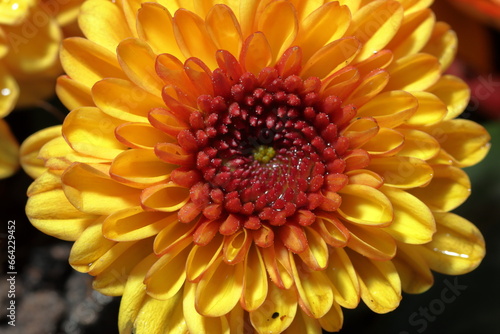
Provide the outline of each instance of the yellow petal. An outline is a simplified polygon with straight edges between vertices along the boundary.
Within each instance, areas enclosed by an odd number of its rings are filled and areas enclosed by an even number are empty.
[[[244,265],[241,262],[234,265],[228,265],[220,257],[206,272],[198,284],[196,290],[196,310],[202,315],[212,317],[222,316],[230,312],[238,302],[242,294]]]
[[[81,30],[88,39],[104,47],[114,53],[118,44],[124,39],[133,35],[128,28],[128,26],[123,24],[125,18],[122,11],[120,9],[115,3],[97,0],[90,0],[92,1],[87,1],[82,4],[78,18],[78,23]]]
[[[139,37],[149,44],[156,54],[168,53],[180,59],[184,59],[185,58],[178,46],[175,37],[172,17],[169,11],[157,3],[149,2],[147,3],[142,3],[141,7],[137,13],[137,30]]]
[[[387,69],[390,74],[391,78],[385,89],[387,91],[393,90],[418,91],[425,90],[437,82],[441,75],[441,68],[437,59],[430,55],[421,53],[419,54],[412,54],[394,61]]]
[[[7,69],[0,63],[0,118],[2,118],[9,114],[14,108],[17,102],[19,95],[19,87],[14,77],[8,73]]]
[[[349,36],[334,41],[321,48],[310,57],[305,64],[301,72],[301,77],[307,77],[314,76],[323,79],[332,73],[345,67],[351,62],[359,51],[361,46],[361,43],[353,37]]]
[[[144,279],[147,293],[153,298],[165,301],[175,296],[180,290],[184,284],[186,276],[185,271],[185,265],[187,257],[189,253],[190,247],[179,247],[179,249],[162,256],[155,263],[148,272]],[[185,243],[187,246],[189,243]]]
[[[133,38],[129,38],[120,42],[116,50],[118,61],[123,71],[131,81],[153,95],[157,96],[161,96],[163,84],[161,80],[156,73],[155,66],[156,55],[148,44],[140,39]]]
[[[366,185],[377,189],[381,187],[384,183],[384,179],[378,174],[372,171],[365,169],[356,169],[358,170],[353,170],[346,173],[349,178],[348,184],[357,184]]]
[[[427,91],[435,95],[447,105],[447,113],[444,119],[449,120],[455,118],[462,113],[467,106],[471,95],[469,87],[464,81],[457,77],[450,75],[444,75],[432,86],[427,89]]]
[[[392,261],[398,271],[401,281],[403,292],[417,294],[427,291],[433,284],[434,280],[433,275],[428,265],[416,247],[398,242],[398,250],[396,255]]]
[[[389,74],[384,69],[378,69],[371,72],[365,76],[362,80],[359,85],[348,97],[343,103],[345,105],[352,104],[358,107],[363,105],[366,103],[382,91],[387,84],[389,80]]]
[[[426,161],[434,157],[438,154],[440,150],[440,146],[437,140],[433,137],[425,132],[417,130],[411,129],[406,129],[398,128],[399,132],[404,135],[405,139],[404,146],[397,154],[399,156],[412,157]]]
[[[261,334],[276,333],[280,333],[289,327],[296,315],[297,309],[297,297],[294,289],[287,289],[283,290],[278,288],[272,281],[268,281],[269,291],[265,301],[257,310],[250,312],[250,320],[257,333]]]
[[[435,14],[429,9],[425,9],[423,10],[414,12],[409,14],[405,11],[405,16],[397,33],[387,46],[387,48],[393,52],[396,59],[404,57],[408,55],[417,53],[424,47],[429,40],[431,36],[435,22]]]
[[[179,9],[174,16],[174,33],[180,49],[186,58],[193,57],[197,57],[203,60],[208,67],[213,70],[213,69],[217,68],[215,60],[215,53],[217,49],[208,32],[202,19],[195,14],[184,9]]]
[[[242,50],[240,56],[240,61],[242,65],[247,71],[252,73],[256,75],[264,68],[271,64],[272,56],[272,52],[271,47],[265,36],[262,32],[255,32],[246,39],[243,45]]]
[[[204,246],[195,245],[193,246],[187,259],[186,265],[187,281],[198,283],[202,276],[206,271],[220,256],[222,250],[223,244],[220,236],[216,236],[211,242]]]
[[[143,283],[144,277],[151,266],[156,260],[156,255],[151,254],[134,267],[127,278],[120,305],[120,309],[118,317],[118,327],[121,333],[131,334],[134,330],[135,326],[134,322],[146,298],[147,298],[144,284]],[[139,327],[141,322],[138,322]]]
[[[69,77],[69,76],[64,75],[57,78],[56,92],[58,97],[68,110],[72,110],[82,106],[92,106],[94,105],[89,87],[84,84]]]
[[[186,315],[185,319],[190,333],[211,333],[230,334],[230,329],[226,316],[216,317],[208,317],[200,315],[195,307],[197,284],[186,282],[184,289],[183,310]]]
[[[239,54],[243,43],[243,38],[239,22],[231,8],[225,5],[217,4],[211,8],[207,15],[205,22],[207,30],[210,36],[218,49],[226,50],[235,56]],[[219,28],[224,26],[224,29]]]
[[[332,74],[323,80],[322,79],[323,84],[322,87],[323,93],[327,96],[331,95],[338,96],[341,100],[347,97],[355,88],[360,78],[360,74],[357,68],[353,66],[348,66]]]
[[[338,332],[341,330],[343,323],[343,312],[340,306],[335,302],[334,302],[331,309],[321,318],[318,321],[321,327],[325,330],[331,332]]]
[[[273,59],[277,59],[279,55],[283,53],[290,45],[296,36],[298,28],[297,16],[295,9],[292,4],[287,1],[271,1],[264,9],[257,19],[257,30],[263,32],[267,39],[271,48],[273,56]],[[281,28],[276,29],[277,25]]]
[[[180,292],[168,300],[158,300],[150,297],[146,297],[141,307],[139,312],[135,318],[133,333],[152,333],[159,332],[175,334],[183,334],[188,333],[188,330],[186,322],[184,318],[183,309],[182,291],[178,291]]]
[[[393,59],[393,53],[389,50],[385,49],[375,53],[366,59],[356,64],[356,67],[361,75],[364,76],[375,70],[380,69],[384,69],[392,63]]]
[[[307,315],[303,311],[299,311],[294,318],[294,319],[290,326],[282,333],[287,334],[302,333],[307,334],[311,334],[318,333],[322,332],[322,330],[318,320],[312,318]]]
[[[349,256],[353,262],[355,268],[359,278],[361,291],[361,297],[365,304],[373,311],[377,313],[386,313],[393,310],[398,306],[401,299],[401,284],[399,276],[392,262],[390,261],[373,261],[354,252],[349,251]]]
[[[250,246],[253,240],[252,236],[247,229],[240,229],[240,230],[231,235],[224,236],[223,260],[228,264],[233,265],[242,261],[246,258]]]
[[[290,252],[289,255],[296,288],[299,296],[299,304],[304,312],[316,319],[320,318],[326,314],[330,309],[333,303],[334,299],[332,284],[324,271],[315,271],[310,269]]]
[[[441,65],[442,70],[444,71],[449,68],[453,61],[455,57],[457,50],[457,35],[446,22],[436,22],[431,36],[428,42],[422,50],[422,52],[428,53],[438,58]]]
[[[265,248],[259,248],[263,258],[270,278],[275,285],[283,289],[290,289],[293,284],[293,280],[292,271],[289,258],[289,251],[280,241],[276,240],[272,246]]]
[[[178,166],[167,164],[157,158],[153,150],[139,149],[130,149],[119,154],[113,161],[110,170],[110,176],[114,179],[125,184],[142,189],[148,186],[166,181],[170,178],[170,173]]]
[[[365,150],[370,154],[372,158],[388,156],[391,156],[395,154],[400,151],[403,147],[405,140],[404,136],[398,131],[392,129],[386,128],[381,128],[376,135],[372,138],[365,144],[361,148]]]
[[[418,100],[413,96],[411,94],[404,91],[390,91],[378,95],[370,101],[358,109],[357,117],[374,117],[380,127],[385,127],[392,128],[401,124],[410,118],[416,111],[418,107]]]
[[[341,6],[336,2],[332,1],[322,5],[309,14],[300,24],[300,29],[293,44],[300,46],[303,52],[304,59],[309,59],[311,55],[325,45],[344,36],[350,21],[350,13],[347,6]],[[298,4],[309,4],[309,2],[298,1]]]
[[[148,123],[132,122],[130,123],[124,123],[118,126],[115,130],[116,138],[125,145],[132,148],[144,148],[153,149],[159,142],[168,142],[173,143],[175,139],[169,136],[163,132],[153,127]]]
[[[471,189],[470,181],[466,173],[462,170],[453,166],[439,165],[433,165],[434,175],[432,180],[426,187],[410,189],[407,191],[409,192],[417,197],[429,207],[432,211],[449,211],[454,209],[463,203],[467,199],[470,194]]]
[[[403,7],[396,1],[388,0],[390,1],[376,1],[369,3],[353,14],[351,25],[346,33],[347,36],[354,36],[362,43],[363,47],[357,57],[358,62],[371,56],[376,51],[382,50],[394,36],[400,27],[403,17]]]
[[[100,215],[107,215],[113,212],[133,206],[138,206],[140,191],[120,184],[110,179],[107,175],[88,165],[79,163],[75,163],[69,168],[65,172],[62,177],[63,189],[66,196],[71,203],[79,210],[86,213]]]
[[[153,247],[155,254],[160,255],[175,252],[183,248],[188,244],[192,242],[192,236],[193,232],[197,226],[196,224],[180,224],[173,213],[167,220],[168,224],[158,233],[155,239]]]
[[[315,230],[319,233],[326,243],[334,247],[342,247],[346,245],[349,237],[349,232],[345,226],[341,223],[339,219],[332,214],[328,214],[326,215],[320,214],[312,226]]]
[[[418,107],[414,114],[405,122],[410,125],[419,126],[432,125],[437,123],[443,120],[447,114],[447,107],[445,103],[439,99],[436,95],[426,92],[412,92],[412,95],[417,98],[418,102]]]
[[[15,138],[10,131],[8,126],[6,122],[2,119],[0,119],[0,179],[2,179],[10,176],[18,169],[19,163],[19,149],[18,144]],[[25,161],[25,166],[29,168],[26,159]],[[38,168],[39,164],[34,163]],[[37,172],[32,173],[37,175]]]
[[[360,298],[360,291],[358,279],[356,272],[348,256],[343,248],[331,248],[332,255],[330,258],[329,265],[325,272],[331,281],[335,299],[332,309],[334,308],[337,303],[346,308],[355,308],[359,304]]]
[[[372,159],[368,168],[379,175],[384,178],[384,184],[389,185],[392,187],[405,188],[403,189],[425,186],[430,182],[433,176],[433,168],[424,161],[422,160],[411,157],[382,157],[380,158]]]
[[[315,230],[309,227],[305,227],[304,229],[307,239],[309,247],[307,247],[305,251],[299,254],[300,257],[305,264],[310,268],[314,270],[322,270],[326,268],[328,264],[329,256],[329,252],[328,247],[321,234]]]
[[[243,289],[240,301],[241,305],[246,311],[251,312],[259,308],[264,302],[268,294],[268,280],[263,259],[261,253],[255,248],[258,246],[252,245],[245,261],[244,268],[244,272]]]
[[[415,197],[405,191],[395,188],[385,186],[380,189],[388,198],[392,203],[394,211],[394,218],[392,224],[384,230],[391,235],[397,240],[409,244],[422,244],[430,241],[435,231],[435,224],[433,214],[426,205]]]
[[[104,219],[102,233],[108,239],[123,242],[144,239],[157,234],[167,225],[177,221],[177,217],[175,213],[167,214],[156,212],[145,212],[141,207],[133,207],[118,211],[113,213]]]
[[[88,273],[96,277],[93,283],[93,288],[103,293],[115,296],[122,295],[126,279],[130,270],[145,257],[151,253],[151,245],[152,239],[148,239],[135,242],[117,243],[98,259],[90,265]]]
[[[108,159],[112,159],[127,148],[115,138],[114,130],[121,122],[114,118],[108,116],[95,107],[83,107],[74,110],[67,115],[63,124],[62,131],[65,138],[73,149],[78,152],[84,154],[94,157]]]
[[[165,212],[173,212],[178,210],[184,206],[189,200],[189,189],[181,187],[171,182],[164,184],[159,184],[145,189],[141,195],[141,202],[144,207]]]
[[[164,106],[164,102],[157,96],[151,94],[127,80],[109,78],[97,82],[92,88],[92,97],[96,106],[100,108],[103,112],[112,117],[123,120],[133,122],[147,122],[148,113],[151,109]]]
[[[379,261],[386,261],[392,259],[396,252],[396,243],[392,237],[382,229],[373,227],[363,226],[359,226],[352,224],[347,225],[351,235],[347,245],[350,248],[368,258]]]
[[[393,213],[391,202],[379,191],[369,186],[356,184],[348,184],[338,192],[342,198],[342,203],[338,211],[339,215],[345,219],[354,223],[372,226],[387,226],[392,220]]]
[[[449,275],[460,275],[470,272],[478,266],[484,257],[485,253],[485,246],[484,239],[480,231],[469,221],[457,215],[450,213],[435,213],[435,217],[437,225],[437,231],[431,242],[423,246],[420,252],[428,263],[432,270]]]
[[[73,37],[64,40],[60,54],[61,63],[65,71],[68,76],[90,88],[96,82],[104,78],[110,77],[119,78],[125,78],[124,74],[121,70],[115,55],[105,48],[89,40],[77,37]]]
[[[456,166],[461,167],[467,167],[475,164],[482,160],[489,151],[491,144],[489,143],[491,138],[487,131],[480,125],[472,121],[463,119],[455,119],[442,122],[433,126],[425,128],[425,131],[435,137],[441,145],[441,147],[447,154]]]

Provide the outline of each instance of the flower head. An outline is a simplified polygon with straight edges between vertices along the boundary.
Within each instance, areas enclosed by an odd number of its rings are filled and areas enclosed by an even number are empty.
[[[24,167],[36,179],[29,191],[27,214],[33,224],[47,234],[74,241],[69,263],[77,270],[96,276],[93,287],[104,293],[123,296],[119,319],[120,332],[242,332],[253,327],[258,333],[335,331],[342,327],[342,307],[355,308],[362,299],[374,312],[385,313],[397,307],[403,291],[421,293],[433,285],[432,270],[457,275],[474,269],[485,255],[482,234],[469,221],[449,212],[469,197],[470,183],[461,167],[473,165],[487,155],[489,136],[482,127],[470,121],[456,119],[468,102],[469,90],[459,78],[441,75],[454,57],[456,39],[448,25],[436,21],[427,1],[332,1],[318,6],[314,1],[262,1],[213,3],[202,1],[171,1],[164,4],[89,0],[84,4],[78,21],[86,38],[65,39],[60,59],[67,74],[58,80],[58,94],[71,111],[62,125],[39,132],[23,143]]]

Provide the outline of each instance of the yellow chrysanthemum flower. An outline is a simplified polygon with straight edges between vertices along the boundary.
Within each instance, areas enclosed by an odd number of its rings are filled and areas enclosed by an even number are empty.
[[[64,36],[77,35],[76,21],[81,0],[1,0],[0,5],[0,118],[6,117],[16,106],[27,106],[32,105],[54,94],[55,81],[62,71],[58,58],[59,46]],[[13,174],[18,166],[18,144],[10,131],[6,122],[0,119],[0,178],[4,178]]]
[[[28,192],[27,214],[33,225],[47,234],[74,242],[69,261],[75,269],[95,276],[94,288],[108,295],[122,295],[118,329],[123,333],[306,333],[340,330],[343,319],[341,308],[355,308],[361,300],[377,313],[386,313],[398,307],[402,292],[421,293],[433,284],[432,270],[453,275],[467,273],[479,264],[485,253],[483,237],[473,224],[450,212],[469,197],[470,181],[461,168],[479,162],[489,150],[489,134],[474,122],[456,118],[468,104],[469,90],[460,79],[442,74],[453,59],[457,40],[447,24],[436,21],[427,1],[396,0],[356,1],[175,1],[153,2],[88,0],[83,6],[78,20],[86,38],[65,39],[60,57],[67,76],[60,77],[56,91],[70,111],[62,126],[41,131],[28,139],[22,147],[24,169],[36,178]]]

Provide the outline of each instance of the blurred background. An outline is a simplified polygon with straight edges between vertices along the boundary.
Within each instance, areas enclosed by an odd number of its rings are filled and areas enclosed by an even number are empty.
[[[344,310],[345,320],[341,333],[394,333],[398,334],[417,333],[500,333],[500,218],[500,11],[500,5],[497,1],[465,0],[454,1],[436,0],[434,7],[438,19],[448,22],[458,34],[459,48],[457,59],[449,71],[467,81],[471,87],[472,97],[468,107],[460,117],[473,120],[485,126],[492,137],[492,149],[484,161],[477,165],[466,169],[472,181],[472,196],[455,212],[473,222],[482,232],[486,241],[487,254],[481,265],[471,273],[457,277],[435,274],[435,285],[423,295],[404,295],[399,307],[389,314],[379,315],[372,312],[362,303],[356,310]],[[20,169],[15,175],[0,181],[0,213],[2,228],[0,235],[2,270],[0,274],[0,334],[40,334],[57,333],[86,334],[116,333],[119,299],[104,296],[92,290],[90,276],[73,271],[67,262],[71,244],[46,236],[31,226],[25,215],[26,191],[32,180]],[[67,110],[54,98],[34,108],[17,109],[5,118],[19,142],[38,130],[61,122]],[[7,324],[7,294],[6,233],[8,220],[16,220],[16,328]]]

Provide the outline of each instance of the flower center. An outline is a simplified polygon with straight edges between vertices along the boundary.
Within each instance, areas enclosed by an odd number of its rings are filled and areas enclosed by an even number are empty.
[[[321,81],[314,77],[304,80],[294,74],[283,79],[274,68],[264,68],[257,77],[249,72],[244,73],[236,80],[220,69],[213,72],[220,84],[214,84],[215,95],[203,95],[198,98],[198,105],[202,112],[191,114],[189,134],[181,134],[178,138],[189,136],[197,139],[196,168],[201,174],[203,181],[195,189],[206,189],[193,197],[205,196],[208,203],[222,203],[227,213],[256,217],[254,228],[258,228],[263,220],[275,226],[283,225],[287,219],[299,210],[313,210],[319,207],[333,212],[341,202],[335,203],[325,195],[328,175],[342,172],[345,164],[342,158],[348,147],[347,139],[338,135],[335,119],[343,114],[340,100],[332,96],[323,99],[320,93]]]

